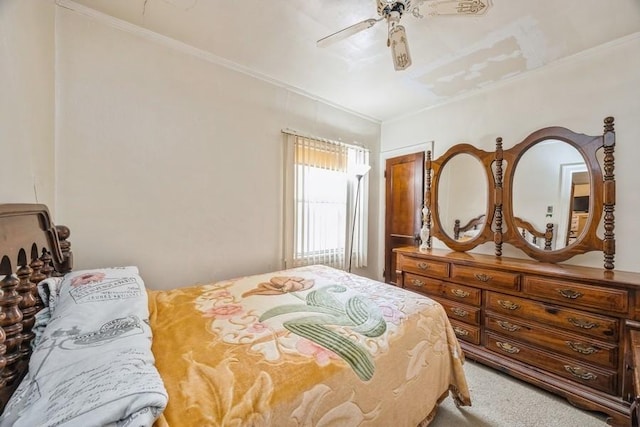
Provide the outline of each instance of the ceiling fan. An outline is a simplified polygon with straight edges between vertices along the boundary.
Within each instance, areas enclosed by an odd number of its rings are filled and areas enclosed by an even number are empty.
[[[376,0],[379,18],[370,18],[352,25],[327,36],[317,41],[317,47],[325,47],[372,27],[381,21],[386,20],[388,27],[387,45],[391,50],[395,70],[403,70],[409,67],[412,63],[407,40],[405,28],[400,23],[402,16],[409,11],[415,18],[423,18],[420,8],[424,5],[427,9],[426,14],[431,16],[448,15],[483,15],[491,6],[491,0]]]

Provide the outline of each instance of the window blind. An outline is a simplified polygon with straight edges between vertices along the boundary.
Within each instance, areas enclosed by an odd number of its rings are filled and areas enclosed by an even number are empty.
[[[366,266],[367,258],[367,229],[368,183],[366,177],[362,180],[360,189],[358,214],[354,217],[354,212],[357,181],[351,171],[356,163],[369,164],[369,151],[364,148],[317,138],[285,133],[285,162],[284,245],[284,261],[287,268],[304,265],[321,264],[344,269],[348,260],[349,239],[353,230],[354,236],[352,267]]]

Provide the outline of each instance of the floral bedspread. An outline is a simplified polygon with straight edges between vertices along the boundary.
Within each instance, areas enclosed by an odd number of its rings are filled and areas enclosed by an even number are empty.
[[[149,291],[150,321],[154,337],[152,346],[157,366],[169,395],[169,404],[155,426],[414,426],[428,423],[438,402],[450,392],[459,404],[470,405],[470,398],[462,366],[463,358],[459,345],[442,307],[430,299],[395,287],[324,266],[311,266],[166,291]]]

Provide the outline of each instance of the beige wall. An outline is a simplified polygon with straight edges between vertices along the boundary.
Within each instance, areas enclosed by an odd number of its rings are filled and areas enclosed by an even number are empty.
[[[617,202],[615,215],[616,247],[616,268],[620,270],[640,271],[637,254],[640,231],[638,216],[640,209],[640,193],[637,186],[640,181],[640,146],[637,142],[640,138],[640,92],[640,33],[557,63],[502,84],[495,88],[431,109],[383,123],[382,128],[382,150],[395,149],[419,139],[434,139],[436,154],[442,154],[451,146],[460,142],[469,142],[485,150],[493,150],[496,137],[503,136],[505,149],[511,147],[538,128],[556,125],[565,127],[581,133],[601,134],[603,130],[603,119],[610,115],[616,118],[616,157]],[[573,257],[570,263],[602,267],[602,257],[598,252]],[[492,253],[493,244],[485,244],[476,251]],[[523,257],[523,253],[511,247],[504,254]],[[533,179],[530,185],[537,185]]]
[[[617,269],[640,271],[633,254],[640,234],[635,215],[640,207],[640,194],[634,190],[640,174],[638,169],[640,126],[636,119],[640,110],[639,83],[640,41],[637,35],[564,61],[464,99],[384,123],[381,137],[379,125],[294,92],[225,68],[146,38],[58,7],[50,0],[4,0],[0,1],[0,156],[9,160],[2,169],[2,202],[42,202],[55,211],[57,221],[71,225],[78,268],[127,264],[139,264],[153,287],[167,287],[277,268],[279,264],[281,199],[280,129],[287,127],[330,138],[363,143],[372,149],[372,160],[377,163],[380,137],[384,152],[402,151],[408,147],[434,139],[436,155],[458,142],[467,141],[491,150],[496,136],[503,136],[507,149],[536,128],[555,124],[592,134],[601,133],[603,116],[615,115],[618,138],[616,166],[618,202],[616,210]],[[375,163],[370,183],[372,215],[370,219],[370,263],[364,274],[381,278],[383,244],[379,243],[384,220],[380,169]],[[575,257],[573,263],[601,266],[601,258],[597,253]],[[492,252],[487,244],[478,251]],[[174,267],[176,257],[183,268]],[[507,253],[522,256],[516,249]]]
[[[38,202],[47,204],[53,211],[54,205],[54,15],[55,6],[52,0],[1,0],[0,5],[0,157],[3,161],[0,170],[0,200],[4,203],[25,203]]]
[[[289,128],[327,138],[366,144],[372,151],[372,160],[379,151],[380,123],[372,122],[283,88],[212,63],[127,27],[125,31],[113,26],[109,19],[88,17],[59,7],[56,12],[56,37],[57,125],[58,209],[60,221],[70,226],[77,268],[132,264],[138,265],[148,287],[167,288],[242,275],[280,269],[283,161],[281,128]],[[378,205],[377,168],[374,164],[370,205]],[[374,255],[365,274],[380,270]],[[372,210],[371,230],[378,223],[378,210]],[[377,240],[369,243],[371,254],[377,253]]]

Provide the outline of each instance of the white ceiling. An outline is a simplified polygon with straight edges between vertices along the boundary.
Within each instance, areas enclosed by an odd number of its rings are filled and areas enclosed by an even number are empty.
[[[317,40],[347,26],[368,18],[377,17],[375,0],[75,0],[80,4],[203,50],[226,62],[266,79],[272,80],[351,111],[382,121],[436,105],[564,58],[640,31],[640,0],[493,0],[493,5],[484,17],[440,16],[418,19],[408,13],[403,16],[402,23],[406,28],[413,65],[405,71],[394,71],[390,53],[386,45],[386,26],[383,22],[348,39],[324,48],[316,48]]]

